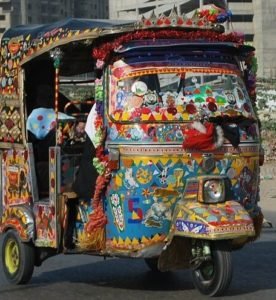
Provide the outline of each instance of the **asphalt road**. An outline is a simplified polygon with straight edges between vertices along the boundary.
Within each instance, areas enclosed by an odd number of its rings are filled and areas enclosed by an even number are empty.
[[[98,299],[179,299],[207,299],[194,289],[189,270],[156,274],[149,271],[142,260],[126,259],[111,259],[103,260],[102,258],[83,255],[60,255],[49,259],[41,267],[36,268],[32,279],[29,284],[21,286],[12,286],[7,284],[0,270],[0,300],[33,300],[53,300],[57,299],[61,300]],[[276,299],[276,230],[267,228],[263,232],[262,237],[256,242],[246,246],[243,250],[233,253],[234,271],[233,280],[229,290],[225,296],[217,299],[259,299]]]
[[[102,258],[83,255],[60,255],[46,260],[42,266],[36,269],[29,284],[20,286],[12,286],[7,284],[0,268],[0,300],[55,300],[110,299],[115,300],[180,299],[194,299],[198,300],[209,298],[201,295],[194,289],[189,270],[157,274],[149,271],[143,260],[110,258],[106,260]],[[260,239],[254,243],[246,245],[243,249],[233,253],[234,272],[232,283],[226,295],[218,299],[244,300],[248,299],[253,300],[257,299],[268,300],[276,299],[276,180],[263,180],[261,186],[261,204],[265,217],[273,224],[274,228],[264,228]]]

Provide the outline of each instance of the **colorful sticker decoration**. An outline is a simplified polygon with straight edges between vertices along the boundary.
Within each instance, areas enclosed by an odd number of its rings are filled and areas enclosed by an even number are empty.
[[[171,220],[172,210],[171,212],[171,207],[160,201],[159,202],[157,197],[153,197],[153,203],[150,208],[146,211],[143,223],[147,227],[154,227],[161,228],[164,220]]]
[[[2,142],[21,143],[23,138],[22,133],[22,129],[20,111],[19,107],[9,106],[7,106],[2,103],[0,107],[0,142]]]
[[[255,118],[248,94],[239,77],[239,71],[236,69],[231,70],[230,65],[222,62],[216,68],[212,67],[212,63],[208,62],[204,68],[183,67],[175,66],[173,60],[170,60],[165,67],[162,66],[163,61],[147,62],[149,70],[139,69],[139,63],[122,67],[120,69],[127,72],[131,71],[126,77],[116,78],[118,68],[114,67],[111,82],[114,86],[110,93],[110,103],[109,110],[110,116],[113,120],[122,122],[157,122],[161,121],[165,122],[176,121],[180,122],[194,120],[201,118],[214,117],[235,117],[242,116],[250,118]],[[172,82],[182,74],[189,74],[196,73],[207,80],[211,76],[216,76],[220,82],[219,84],[215,81],[199,85],[196,78],[192,81],[192,85],[185,86],[183,90],[174,91],[171,87]],[[148,77],[153,75],[152,79],[162,82],[163,86],[162,93],[157,85],[154,90],[149,89],[146,83],[152,84]],[[142,137],[137,133],[135,134],[131,133],[134,141]],[[245,98],[239,97],[241,90]],[[130,83],[135,80],[130,89],[129,87]],[[135,82],[137,77],[139,72],[139,80]],[[134,92],[137,84],[138,91]],[[146,72],[151,72],[150,76]],[[154,68],[150,65],[155,64]],[[144,64],[140,66],[145,68]]]
[[[56,222],[55,209],[54,207],[50,207],[47,205],[42,205],[38,204],[34,206],[34,211],[36,223],[36,234],[37,234],[35,243],[37,246],[44,247],[56,247]]]
[[[119,231],[123,231],[125,228],[124,218],[122,202],[119,194],[112,194],[110,198],[110,202],[112,209],[113,214],[116,225],[119,230]]]
[[[11,149],[3,152],[2,161],[2,171],[3,189],[4,205],[8,206],[29,203],[32,199],[31,192],[30,171],[28,159],[28,150],[17,150]]]
[[[189,232],[202,234],[206,234],[207,232],[207,226],[201,223],[193,222],[177,219],[175,223],[176,229],[181,232]]]

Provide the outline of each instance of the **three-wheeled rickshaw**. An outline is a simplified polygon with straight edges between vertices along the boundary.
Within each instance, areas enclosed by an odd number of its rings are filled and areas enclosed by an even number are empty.
[[[225,33],[223,23],[230,15],[227,11],[213,7],[198,11],[191,17],[180,15],[173,8],[169,16],[153,14],[139,22],[124,22],[70,19],[48,25],[34,26],[21,26],[7,30],[2,37],[1,46],[0,93],[0,146],[1,168],[0,227],[3,271],[8,281],[14,284],[27,283],[31,278],[35,266],[39,266],[48,257],[62,253],[88,254],[106,257],[129,257],[143,259],[152,271],[166,271],[184,268],[191,268],[194,285],[201,293],[213,296],[224,294],[230,283],[232,274],[231,251],[239,249],[259,236],[263,216],[259,207],[259,177],[262,158],[258,119],[255,112],[255,87],[256,65],[253,47],[244,44],[242,36],[234,33]],[[46,130],[50,122],[42,123],[48,116],[36,115],[33,125],[27,125],[32,112],[37,108],[37,98],[43,99],[47,89],[39,92],[37,88],[46,85],[51,87],[51,122],[50,131],[37,137],[31,129]],[[91,140],[91,154],[87,164],[83,162],[87,139]],[[89,197],[82,196],[83,182],[88,182],[91,193]],[[82,182],[77,180],[78,174],[92,166]],[[75,189],[77,181],[82,188]],[[68,237],[72,243],[67,245]]]

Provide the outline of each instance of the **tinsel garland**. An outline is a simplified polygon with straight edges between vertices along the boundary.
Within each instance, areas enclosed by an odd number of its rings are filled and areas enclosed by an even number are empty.
[[[103,67],[103,63],[101,61],[105,62],[109,57],[112,51],[118,49],[125,43],[135,40],[139,40],[152,39],[152,40],[159,39],[180,39],[192,41],[197,41],[222,42],[231,42],[239,44],[243,44],[244,41],[242,37],[235,33],[223,34],[214,31],[208,30],[204,31],[202,30],[190,31],[166,29],[157,31],[151,30],[142,30],[124,34],[110,42],[106,42],[102,43],[97,47],[93,48],[92,55],[96,60],[100,60],[96,63],[99,67]]]

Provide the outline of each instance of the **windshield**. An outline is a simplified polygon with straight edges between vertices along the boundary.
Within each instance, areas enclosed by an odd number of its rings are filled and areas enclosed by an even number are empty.
[[[212,67],[185,67],[167,66],[158,67],[146,66],[140,67],[128,65],[122,62],[116,62],[111,69],[110,83],[109,112],[110,117],[115,121],[126,122],[169,122],[173,121],[182,122],[194,120],[198,115],[202,116],[213,117],[228,115],[229,116],[238,116],[253,117],[254,114],[251,103],[244,84],[237,69],[229,67],[229,65]]]

